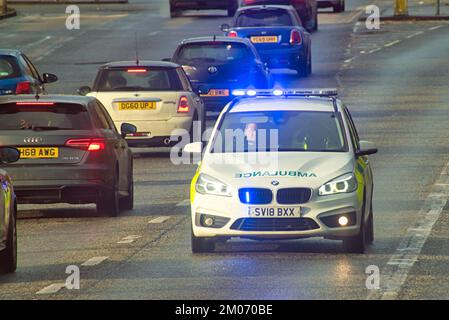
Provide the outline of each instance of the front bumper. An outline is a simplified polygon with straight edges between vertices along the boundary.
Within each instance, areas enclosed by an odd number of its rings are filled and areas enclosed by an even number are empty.
[[[363,203],[354,191],[354,193],[320,197],[315,196],[308,202],[297,206],[301,207],[301,218],[289,218],[290,222],[285,222],[287,218],[274,218],[278,221],[254,221],[256,219],[273,219],[271,218],[251,218],[253,221],[249,221],[246,228],[241,219],[248,219],[248,205],[240,203],[239,198],[204,195],[196,193],[191,208],[193,234],[198,237],[237,237],[259,239],[295,239],[313,237],[323,237],[331,239],[341,239],[345,237],[356,235],[359,231],[362,214]],[[205,215],[218,217],[216,221],[226,221],[225,225],[220,228],[205,227],[201,225],[200,219],[201,215]],[[342,215],[353,217],[352,222],[345,227],[335,226],[329,226],[332,217],[338,217]],[[253,205],[257,207],[267,207],[284,208],[293,206],[273,204],[267,205]],[[243,225],[243,230],[238,228]]]

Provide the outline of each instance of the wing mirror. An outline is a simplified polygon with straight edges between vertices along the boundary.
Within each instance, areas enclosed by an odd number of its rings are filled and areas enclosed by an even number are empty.
[[[378,152],[378,150],[375,146],[374,143],[367,141],[359,141],[360,147],[356,154],[357,157],[361,156],[365,156],[374,154]]]
[[[83,86],[78,89],[77,88],[77,93],[80,95],[86,96],[87,94],[91,92],[91,88],[88,86]]]
[[[129,123],[122,123],[121,125],[121,129],[120,129],[122,137],[125,138],[126,136],[126,135],[135,133],[137,132],[137,128],[136,126]]]
[[[18,161],[20,158],[20,153],[18,149],[10,147],[4,147],[0,148],[0,163],[2,164],[6,164]]]
[[[43,78],[43,82],[46,83],[52,83],[57,81],[58,79],[59,78],[55,75],[50,73],[44,73],[42,77]]]
[[[220,27],[221,31],[226,33],[229,32],[229,31],[231,28],[229,24],[222,24]]]

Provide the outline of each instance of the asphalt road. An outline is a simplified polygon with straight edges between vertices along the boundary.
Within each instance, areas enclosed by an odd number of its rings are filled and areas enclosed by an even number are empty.
[[[219,246],[214,254],[193,255],[190,250],[189,208],[189,184],[196,166],[175,166],[170,161],[168,149],[137,149],[134,172],[136,192],[135,209],[115,218],[97,216],[94,206],[20,206],[18,227],[19,239],[19,265],[16,274],[0,277],[0,299],[310,299],[449,298],[447,262],[449,233],[446,199],[449,194],[447,176],[449,129],[448,92],[449,26],[440,22],[424,22],[400,25],[393,23],[383,25],[378,32],[367,32],[363,24],[355,25],[360,9],[369,1],[347,0],[348,11],[340,14],[319,13],[319,31],[313,34],[313,76],[301,80],[288,71],[276,71],[276,81],[284,87],[338,87],[353,114],[362,139],[374,141],[381,151],[371,159],[375,180],[374,208],[376,241],[363,256],[343,254],[340,242],[317,239],[281,242],[257,242],[246,240],[234,240]],[[220,33],[219,25],[228,21],[223,12],[190,12],[175,20],[169,19],[167,1],[135,1],[125,5],[81,6],[81,29],[70,31],[65,28],[65,6],[15,6],[20,13],[18,17],[0,22],[0,48],[22,48],[35,61],[41,72],[55,72],[61,80],[48,87],[52,93],[74,93],[78,86],[91,84],[99,65],[108,61],[134,59],[136,38],[141,59],[160,59],[169,56],[182,38]],[[78,291],[63,288],[69,264],[81,267],[81,287]],[[376,265],[381,273],[380,290],[366,289],[366,267]]]

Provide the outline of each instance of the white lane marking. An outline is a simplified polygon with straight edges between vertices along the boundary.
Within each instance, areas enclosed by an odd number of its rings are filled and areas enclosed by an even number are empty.
[[[160,33],[160,31],[155,31],[148,33],[148,36],[154,36]]]
[[[74,40],[74,37],[67,37],[52,48],[43,54],[39,55],[41,56],[35,58],[34,61],[38,62],[40,61],[46,57],[51,54],[55,51],[63,47],[66,43],[71,41]]]
[[[190,204],[190,199],[186,199],[176,204],[176,208],[177,207],[189,206]]]
[[[163,223],[169,219],[171,218],[167,216],[162,216],[157,218],[156,218],[149,221],[148,223],[151,224],[156,224]]]
[[[125,237],[116,243],[119,244],[127,244],[131,243],[140,238],[142,237],[138,235],[131,235],[126,237]]]
[[[81,266],[93,266],[97,265],[101,263],[110,257],[106,256],[97,256],[99,257],[94,257],[88,260],[81,264]]]
[[[396,299],[409,274],[410,270],[418,259],[424,245],[431,232],[433,227],[447,203],[449,195],[449,161],[443,169],[439,177],[432,188],[417,216],[418,220],[415,225],[407,229],[406,233],[395,252],[388,261],[386,269],[383,272],[383,284],[381,289],[377,292],[371,291],[367,299]]]
[[[36,293],[36,294],[41,295],[48,294],[52,294],[56,293],[60,290],[65,287],[65,283],[54,283],[44,288],[37,292]]]
[[[23,47],[23,48],[27,48],[28,49],[37,45],[39,45],[46,41],[50,40],[53,37],[49,36],[47,36],[39,40],[28,44],[24,46]]]
[[[437,26],[431,27],[427,30],[432,31],[438,29],[444,26],[440,25],[439,25]]]
[[[397,44],[401,42],[400,40],[397,40],[393,41],[384,45],[384,47],[389,47]]]
[[[345,60],[344,61],[345,64],[351,63],[354,59],[355,58],[350,58]]]
[[[377,49],[373,49],[368,52],[370,54],[380,51],[382,48],[375,48]]]
[[[421,31],[411,34],[405,38],[409,39],[422,34],[425,32],[422,31]]]

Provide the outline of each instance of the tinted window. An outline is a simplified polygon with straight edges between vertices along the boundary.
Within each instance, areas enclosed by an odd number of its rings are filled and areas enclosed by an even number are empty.
[[[238,16],[235,22],[235,27],[255,27],[278,26],[292,26],[293,24],[291,17],[288,11],[281,9],[263,9],[261,10],[246,10],[241,12]]]
[[[11,56],[0,56],[0,80],[4,79],[8,79],[20,77],[21,76],[21,72],[17,62],[16,58]]]
[[[91,123],[87,111],[83,105],[65,103],[51,106],[34,106],[30,105],[18,106],[15,104],[6,104],[1,106],[0,111],[0,116],[2,120],[0,123],[0,130],[55,130],[59,129],[76,130],[87,130],[91,128]]]
[[[245,44],[233,42],[213,42],[209,43],[197,43],[184,45],[180,50],[178,56],[178,62],[182,64],[197,63],[205,62],[210,63],[240,62],[248,60],[254,60],[254,54]]]
[[[103,70],[98,81],[98,91],[177,91],[183,90],[175,68],[147,68],[137,67],[135,68],[116,68]]]
[[[240,152],[263,151],[275,151],[286,152],[291,151],[298,152],[302,151],[315,152],[342,152],[347,150],[340,119],[338,115],[332,112],[292,111],[270,111],[268,112],[250,112],[228,113],[223,120],[218,129],[218,136],[215,138],[213,152]]]

